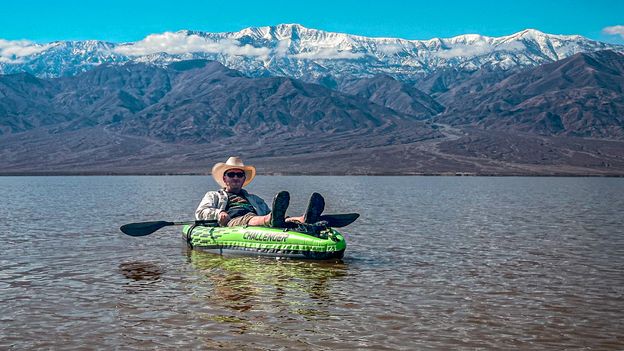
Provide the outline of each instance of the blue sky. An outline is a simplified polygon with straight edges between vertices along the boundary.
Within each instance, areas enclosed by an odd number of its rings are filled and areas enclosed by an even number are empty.
[[[609,35],[602,29],[624,24],[624,1],[599,0],[589,1],[561,0],[521,1],[415,1],[381,0],[339,1],[291,1],[261,0],[203,1],[197,0],[153,1],[111,0],[106,1],[70,0],[45,1],[41,0],[21,1],[0,0],[0,39],[13,40],[24,39],[39,42],[93,39],[120,42],[141,40],[148,34],[185,29],[215,32],[235,31],[252,26],[263,26],[284,23],[298,23],[310,28],[376,37],[398,37],[408,39],[427,39],[473,33],[491,36],[507,35],[529,28],[553,34],[579,34],[595,40],[624,44],[624,28],[617,27],[612,31],[622,33]]]

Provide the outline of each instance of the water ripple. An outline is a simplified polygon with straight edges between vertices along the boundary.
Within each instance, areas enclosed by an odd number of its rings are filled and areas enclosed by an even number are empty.
[[[188,249],[179,237],[179,228],[169,227],[147,237],[133,238],[118,233],[120,224],[146,220],[188,220],[205,189],[213,186],[209,177],[0,177],[0,243],[0,349],[169,349],[178,348],[240,350],[286,349],[290,350],[537,349],[543,350],[578,349],[623,350],[624,306],[624,215],[624,181],[620,179],[574,178],[369,177],[258,177],[251,190],[268,199],[279,190],[290,190],[293,199],[289,215],[302,212],[311,191],[327,194],[327,211],[336,213],[358,211],[362,217],[344,230],[349,245],[342,262],[312,262],[246,257],[221,257]]]

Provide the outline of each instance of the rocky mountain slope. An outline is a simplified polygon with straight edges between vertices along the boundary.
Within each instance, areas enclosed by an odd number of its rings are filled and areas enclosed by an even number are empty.
[[[237,71],[229,69],[214,61],[196,60],[174,63],[164,68],[145,64],[105,65],[73,77],[56,79],[40,79],[24,74],[0,77],[3,95],[0,101],[3,111],[0,127],[4,133],[24,132],[38,127],[53,126],[55,131],[72,130],[98,125],[105,126],[108,130],[131,135],[154,137],[166,142],[205,143],[221,139],[244,136],[248,138],[269,137],[277,134],[304,135],[311,133],[334,132],[338,133],[372,129],[391,129],[402,123],[412,122],[413,118],[376,104],[365,98],[346,94],[317,85],[305,83],[291,78],[270,77],[264,78],[250,78]]]
[[[487,77],[480,76],[470,79],[439,95],[438,100],[446,104],[447,108],[444,113],[437,117],[437,121],[454,125],[469,125],[489,129],[530,132],[542,135],[560,135],[599,138],[624,139],[624,55],[611,51],[601,51],[593,53],[581,53],[563,60],[514,73],[493,84]]]
[[[134,171],[154,164],[154,160],[180,151],[197,157],[241,151],[265,156],[306,154],[354,149],[371,149],[376,147],[415,142],[442,136],[431,124],[419,121],[414,116],[403,114],[362,97],[347,94],[294,79],[277,77],[251,78],[213,61],[193,60],[173,63],[166,67],[132,63],[124,65],[104,65],[73,77],[41,79],[25,74],[0,76],[0,145],[1,167],[4,172],[17,172],[35,169],[53,171],[57,169],[84,171],[96,167],[101,170],[120,171],[120,166],[130,159],[138,159],[131,164]],[[160,172],[170,166],[162,159],[153,171]]]
[[[139,63],[104,65],[72,77],[42,79],[26,74],[0,76],[0,168],[4,174],[70,173],[202,173],[226,155],[238,154],[256,163],[264,173],[347,174],[495,174],[624,175],[624,144],[621,133],[622,65],[623,55],[610,51],[579,55],[550,64],[502,74],[486,71],[464,76],[465,80],[449,85],[445,91],[427,94],[413,85],[385,76],[345,80],[333,89],[291,78],[277,77],[250,77],[215,62],[201,60],[179,61],[163,67]],[[556,124],[548,114],[560,116]]]
[[[427,119],[443,111],[444,107],[433,98],[418,89],[412,85],[398,81],[388,76],[383,75],[379,75],[374,77],[351,80],[343,82],[337,89],[345,93],[362,97],[380,105],[385,106],[397,111],[422,119]]]

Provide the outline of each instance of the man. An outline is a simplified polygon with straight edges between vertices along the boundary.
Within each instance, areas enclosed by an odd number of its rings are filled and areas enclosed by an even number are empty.
[[[285,216],[291,196],[285,191],[279,192],[274,199],[270,210],[265,201],[258,196],[249,193],[242,188],[248,184],[254,179],[256,171],[254,166],[245,166],[239,157],[231,157],[224,163],[216,163],[212,169],[212,177],[222,188],[217,191],[210,191],[205,194],[195,213],[196,219],[201,220],[217,220],[220,226],[259,226],[284,227],[286,222],[316,223],[324,208],[324,199],[319,193],[312,193],[308,207],[304,216],[287,218]]]

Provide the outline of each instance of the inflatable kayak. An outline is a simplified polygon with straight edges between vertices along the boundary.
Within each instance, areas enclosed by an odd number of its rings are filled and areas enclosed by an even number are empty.
[[[296,258],[320,260],[333,259],[339,259],[343,257],[346,247],[346,243],[342,234],[330,227],[317,228],[313,230],[307,230],[272,228],[255,226],[241,227],[225,227],[185,225],[182,230],[184,238],[192,248],[224,255],[229,254],[258,255],[276,257]]]

